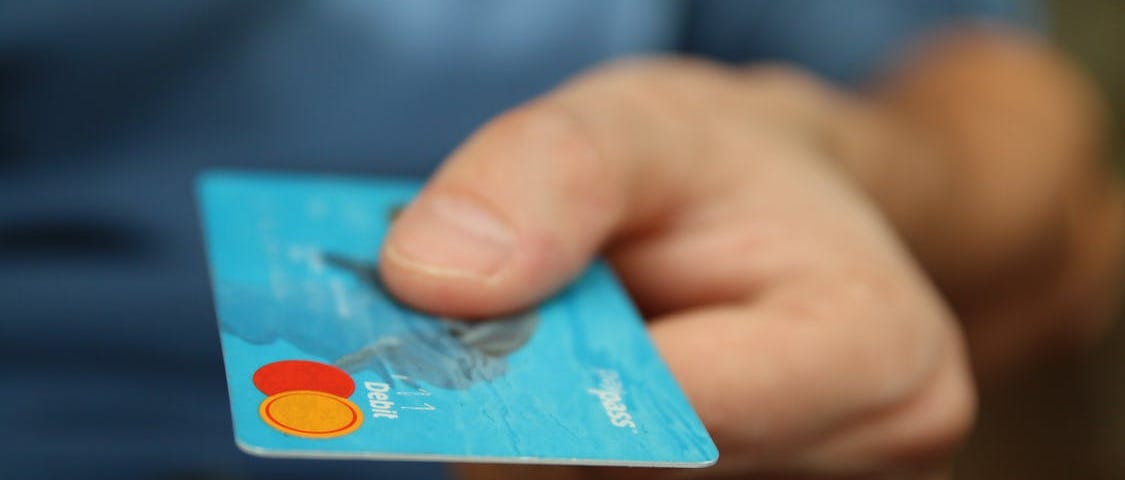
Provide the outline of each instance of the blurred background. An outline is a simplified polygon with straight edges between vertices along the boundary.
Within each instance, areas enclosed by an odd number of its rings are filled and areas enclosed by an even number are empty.
[[[983,393],[980,424],[961,458],[956,479],[1073,479],[1092,480],[1125,479],[1125,315],[1119,314],[1119,320],[1104,342],[1095,349],[1051,365],[1001,387]],[[1108,97],[1114,118],[1115,160],[1120,172],[1125,170],[1125,3],[1117,0],[1051,0],[1052,28],[1056,40],[1093,74]]]

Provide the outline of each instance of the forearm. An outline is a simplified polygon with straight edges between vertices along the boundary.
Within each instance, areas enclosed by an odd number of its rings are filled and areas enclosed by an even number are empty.
[[[930,41],[874,89],[866,101],[846,102],[837,120],[839,133],[830,144],[840,160],[882,207],[965,322],[979,369],[987,375],[1013,368],[1050,348],[1093,338],[1102,329],[1119,274],[1122,230],[1121,196],[1117,182],[1106,172],[1105,126],[1097,92],[1083,76],[1048,45],[1012,32],[962,32]]]

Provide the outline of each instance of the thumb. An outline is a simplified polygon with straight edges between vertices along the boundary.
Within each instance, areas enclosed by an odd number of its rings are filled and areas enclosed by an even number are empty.
[[[439,314],[472,318],[506,313],[529,305],[548,295],[575,276],[610,235],[633,215],[625,211],[629,201],[626,183],[634,173],[620,155],[612,155],[588,132],[597,128],[567,107],[542,101],[504,115],[485,126],[449,158],[426,187],[393,224],[380,255],[380,272],[387,287],[400,299],[416,307]]]
[[[450,156],[414,202],[406,208],[391,229],[380,256],[380,270],[384,283],[398,298],[418,308],[440,314],[470,318],[496,315],[524,308],[549,295],[574,277],[606,241],[652,228],[671,213],[688,210],[711,194],[714,181],[723,181],[721,174],[709,175],[690,159],[700,156],[699,140],[714,134],[704,121],[715,116],[711,108],[717,93],[743,88],[730,71],[701,63],[666,60],[624,62],[584,75],[542,98],[502,115],[484,126]]]

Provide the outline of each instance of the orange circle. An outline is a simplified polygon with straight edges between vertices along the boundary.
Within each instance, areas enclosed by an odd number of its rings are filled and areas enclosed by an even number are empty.
[[[323,392],[306,390],[299,390],[280,393],[269,397],[261,403],[259,413],[264,422],[283,433],[306,438],[333,438],[348,434],[359,428],[363,421],[361,410],[353,403],[347,399]]]
[[[344,398],[351,396],[355,389],[355,383],[349,374],[337,367],[323,363],[305,360],[283,360],[264,365],[253,374],[253,383],[261,391],[268,396],[287,391],[300,390],[318,391]]]

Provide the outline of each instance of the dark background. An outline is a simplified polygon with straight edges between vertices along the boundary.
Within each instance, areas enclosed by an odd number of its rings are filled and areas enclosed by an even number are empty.
[[[1119,315],[1119,320],[1103,343],[1093,350],[1081,353],[1019,378],[1008,384],[983,393],[980,423],[961,458],[956,478],[960,480],[995,479],[1036,479],[1125,480],[1125,315]],[[1120,173],[1125,167],[1125,0],[1051,0],[1053,32],[1056,39],[1076,60],[1093,73],[1108,99],[1114,118],[1114,159]]]

